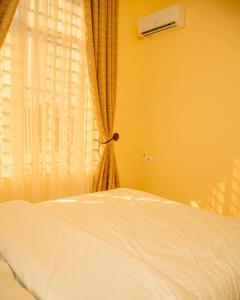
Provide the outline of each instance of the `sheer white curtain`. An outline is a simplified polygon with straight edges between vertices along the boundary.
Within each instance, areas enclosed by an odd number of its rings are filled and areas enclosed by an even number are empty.
[[[0,51],[0,200],[21,199],[36,201],[51,199],[77,194],[91,190],[92,178],[92,172],[97,153],[97,133],[92,114],[92,106],[88,86],[83,8],[80,0],[20,0],[16,14],[5,41]]]

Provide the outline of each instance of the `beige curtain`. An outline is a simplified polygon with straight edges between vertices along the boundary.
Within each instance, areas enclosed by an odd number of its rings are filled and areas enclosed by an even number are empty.
[[[18,4],[19,0],[0,0],[0,49],[5,38],[12,20]]]
[[[102,142],[107,141],[112,137],[115,108],[116,88],[116,69],[117,33],[117,0],[84,0],[85,8],[87,54],[89,71],[89,75],[94,104],[95,114]],[[116,188],[119,186],[119,182],[113,143],[113,141],[103,146],[103,151],[97,171],[95,175],[93,190],[98,191]]]
[[[0,51],[0,200],[22,199],[33,201],[52,199],[78,194],[91,191],[95,155],[98,151],[95,142],[97,133],[94,123],[87,71],[86,45],[84,28],[83,5],[81,1],[57,0],[20,0],[17,10],[8,33]]]

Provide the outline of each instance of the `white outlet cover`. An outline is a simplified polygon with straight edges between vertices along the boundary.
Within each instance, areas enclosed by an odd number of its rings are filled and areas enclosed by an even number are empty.
[[[143,161],[149,163],[154,163],[152,164],[156,163],[155,164],[160,162],[160,158],[156,156],[149,155],[144,153],[143,156]]]

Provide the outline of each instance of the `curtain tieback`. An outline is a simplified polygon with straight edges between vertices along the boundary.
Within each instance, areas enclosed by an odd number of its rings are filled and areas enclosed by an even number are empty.
[[[113,138],[111,138],[108,140],[102,143],[103,144],[107,144],[113,140],[114,141],[120,140],[119,139],[119,134],[118,133],[114,133],[112,137]]]

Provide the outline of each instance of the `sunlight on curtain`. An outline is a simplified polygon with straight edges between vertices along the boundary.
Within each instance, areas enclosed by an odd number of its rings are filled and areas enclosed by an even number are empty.
[[[21,199],[36,201],[58,198],[77,194],[91,190],[92,180],[92,171],[98,158],[98,134],[92,112],[92,105],[88,87],[83,10],[81,1],[69,0],[20,0],[16,14],[5,41],[0,51],[0,200]]]

